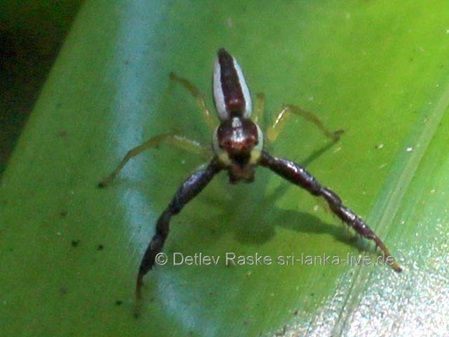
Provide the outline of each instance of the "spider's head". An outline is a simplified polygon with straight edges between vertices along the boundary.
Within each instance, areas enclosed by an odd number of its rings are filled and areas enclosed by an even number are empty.
[[[251,182],[254,180],[255,168],[260,158],[263,147],[263,136],[259,126],[249,119],[237,117],[233,117],[222,122],[216,130],[214,134],[213,147],[215,154],[220,161],[226,168],[229,174],[230,183],[236,183],[240,181]]]

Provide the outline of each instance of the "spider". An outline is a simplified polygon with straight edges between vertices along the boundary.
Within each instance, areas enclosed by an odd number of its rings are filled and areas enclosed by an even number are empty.
[[[231,185],[241,182],[249,183],[254,181],[256,167],[262,165],[288,181],[305,189],[312,195],[323,198],[336,216],[363,237],[373,241],[381,250],[395,272],[402,272],[401,268],[383,242],[361,218],[343,204],[339,196],[328,188],[323,186],[302,166],[294,162],[272,156],[264,150],[264,136],[259,126],[251,119],[252,111],[252,101],[243,72],[235,58],[223,48],[218,50],[213,77],[213,90],[215,105],[220,121],[219,127],[215,127],[212,117],[199,90],[187,80],[172,73],[170,75],[171,79],[179,82],[193,94],[199,105],[209,126],[214,129],[212,142],[213,156],[209,163],[195,172],[186,179],[157,221],[156,232],[147,246],[138,271],[136,286],[136,298],[140,300],[144,276],[154,267],[156,255],[161,252],[168,236],[171,217],[179,213],[183,207],[199,194],[220,171],[227,171]],[[197,143],[180,136],[167,134],[156,136],[129,151],[111,174],[99,183],[99,187],[106,187],[127,163],[131,159],[145,150],[166,142],[201,153],[201,148]],[[267,133],[266,139],[270,142],[274,140],[285,122],[285,117],[291,113],[304,117],[318,126],[323,133],[337,142],[341,131],[329,132],[315,116],[294,105],[284,105],[272,127]],[[258,93],[255,108],[256,115],[260,113],[264,105],[264,96]]]

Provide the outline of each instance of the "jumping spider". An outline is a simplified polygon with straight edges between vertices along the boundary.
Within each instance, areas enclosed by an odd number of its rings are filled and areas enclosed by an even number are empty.
[[[207,166],[199,169],[186,179],[158,220],[156,226],[156,232],[149,243],[141,262],[137,278],[136,289],[137,299],[141,298],[141,293],[144,277],[155,264],[155,257],[162,249],[169,232],[169,223],[172,216],[178,214],[184,206],[200,193],[220,171],[227,171],[231,184],[254,181],[256,166],[266,167],[290,182],[303,188],[313,195],[324,198],[332,212],[341,220],[362,236],[374,242],[391,262],[391,266],[397,273],[402,270],[380,238],[371,230],[365,222],[350,209],[343,205],[341,199],[330,189],[322,186],[304,167],[291,161],[274,157],[264,150],[264,136],[260,127],[251,119],[252,111],[252,101],[243,73],[235,58],[224,49],[220,49],[214,66],[213,83],[215,105],[220,121],[219,127],[215,127],[209,111],[199,90],[187,80],[172,73],[170,77],[184,86],[194,95],[208,124],[214,129],[212,144],[214,155]],[[130,159],[147,149],[155,147],[164,141],[199,152],[199,144],[177,135],[161,135],[152,138],[144,143],[130,150],[111,174],[99,183],[99,187],[104,187],[110,183]],[[285,122],[285,116],[291,113],[302,116],[317,125],[323,133],[335,141],[339,139],[341,131],[329,132],[315,116],[293,105],[284,105],[273,125],[267,132],[266,140],[273,142]],[[255,114],[260,114],[264,105],[264,95],[257,95]]]

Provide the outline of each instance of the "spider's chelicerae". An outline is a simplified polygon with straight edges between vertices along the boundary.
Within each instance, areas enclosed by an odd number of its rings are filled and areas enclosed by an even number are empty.
[[[214,100],[220,123],[216,128],[201,94],[197,88],[187,80],[172,73],[170,77],[184,86],[194,95],[208,124],[214,129],[212,145],[214,155],[208,165],[198,170],[186,179],[158,220],[156,226],[156,232],[149,243],[141,262],[137,278],[136,295],[140,299],[143,277],[154,267],[156,255],[161,251],[169,233],[169,223],[172,216],[178,214],[186,204],[199,194],[221,170],[227,171],[230,183],[235,184],[239,182],[253,182],[255,174],[255,167],[260,166],[266,167],[283,178],[309,191],[312,195],[324,198],[332,212],[341,220],[362,236],[375,242],[396,272],[403,270],[392,257],[389,250],[382,241],[368,226],[365,222],[350,209],[343,205],[341,199],[330,189],[321,185],[305,168],[294,162],[272,156],[264,150],[264,136],[259,126],[251,119],[252,105],[250,93],[241,69],[235,58],[224,49],[220,49],[214,66],[213,83]],[[180,136],[168,134],[157,136],[130,150],[110,176],[99,183],[100,188],[108,185],[130,159],[147,149],[155,147],[164,141],[201,153],[201,148],[197,143]],[[329,137],[336,141],[341,131],[329,132],[315,116],[293,105],[284,105],[273,125],[268,131],[265,138],[268,142],[274,140],[285,122],[285,116],[291,113],[302,116],[315,124]],[[254,114],[259,115],[263,109],[264,96],[259,93]]]

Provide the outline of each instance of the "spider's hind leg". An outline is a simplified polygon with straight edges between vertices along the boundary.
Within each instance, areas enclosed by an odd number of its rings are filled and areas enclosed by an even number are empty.
[[[262,93],[256,93],[256,98],[254,106],[254,112],[253,119],[255,123],[262,127],[265,127],[264,113],[265,107],[265,95]]]
[[[205,102],[204,96],[198,88],[191,82],[185,78],[179,76],[172,71],[170,74],[170,79],[179,83],[191,93],[194,97],[206,123],[212,131],[215,130],[217,123],[212,115]]]

